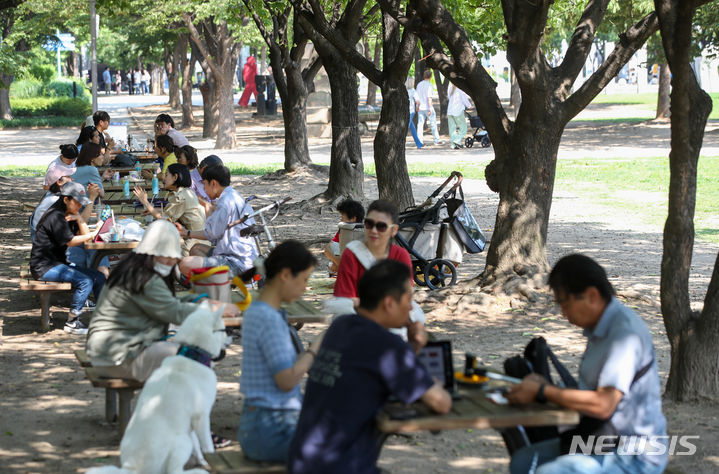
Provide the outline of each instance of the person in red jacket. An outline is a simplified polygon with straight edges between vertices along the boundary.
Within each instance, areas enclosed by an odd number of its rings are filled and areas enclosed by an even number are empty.
[[[257,90],[255,82],[255,77],[257,74],[257,66],[254,56],[249,56],[243,68],[243,79],[246,85],[242,95],[238,103],[240,107],[248,107],[250,96],[253,93],[257,101]]]

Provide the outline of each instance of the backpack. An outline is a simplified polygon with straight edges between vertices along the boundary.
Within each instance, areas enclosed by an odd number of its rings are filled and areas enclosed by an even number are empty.
[[[577,388],[577,383],[568,370],[564,367],[551,350],[543,337],[535,337],[528,343],[522,355],[513,356],[505,360],[504,369],[506,374],[520,379],[531,373],[535,373],[544,377],[550,384],[554,384],[551,372],[552,365],[555,369],[559,377],[557,385],[573,388]],[[540,441],[560,437],[556,426],[536,427],[530,427],[516,426],[518,427],[507,428],[500,431],[510,455],[520,448]]]

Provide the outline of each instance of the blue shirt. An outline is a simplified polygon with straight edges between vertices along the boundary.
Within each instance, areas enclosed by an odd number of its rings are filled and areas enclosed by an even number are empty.
[[[101,191],[104,190],[101,177],[96,167],[91,165],[86,165],[77,167],[75,172],[72,176],[73,181],[83,185],[87,190],[87,185],[90,183],[94,183],[98,185]]]
[[[207,218],[204,232],[207,239],[216,247],[211,255],[225,257],[240,270],[244,271],[252,266],[258,254],[255,244],[252,238],[240,236],[240,231],[256,222],[252,218],[243,223],[228,230],[227,225],[254,211],[232,187],[228,186],[223,191],[215,204],[215,211]]]
[[[590,390],[605,387],[613,387],[622,392],[623,396],[611,418],[612,423],[620,435],[666,436],[666,421],[661,408],[661,388],[651,335],[643,320],[613,297],[594,329],[585,329],[584,334],[588,339],[586,348],[579,370],[579,388]],[[642,454],[646,460],[655,463],[667,462],[667,454]],[[637,372],[651,362],[651,368],[632,385],[632,381]],[[647,450],[651,450],[649,443]]]
[[[243,349],[242,368],[240,378],[240,390],[245,396],[245,402],[254,406],[275,409],[287,409],[300,410],[302,403],[302,397],[298,383],[290,392],[283,392],[275,382],[274,377],[278,372],[292,367],[298,357],[290,335],[290,329],[286,320],[286,314],[261,301],[254,301],[243,314],[242,329],[242,343]]]
[[[309,373],[304,402],[296,430],[289,449],[287,469],[292,473],[379,473],[376,467],[380,446],[375,420],[377,413],[392,394],[406,404],[417,400],[435,383],[407,343],[375,322],[363,316],[355,314],[337,317],[326,333],[316,359]]]

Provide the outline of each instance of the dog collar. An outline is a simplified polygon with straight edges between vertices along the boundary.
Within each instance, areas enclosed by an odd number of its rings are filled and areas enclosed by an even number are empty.
[[[182,345],[178,350],[177,355],[183,356],[200,363],[210,368],[211,368],[212,355],[208,352],[194,346],[188,346]]]

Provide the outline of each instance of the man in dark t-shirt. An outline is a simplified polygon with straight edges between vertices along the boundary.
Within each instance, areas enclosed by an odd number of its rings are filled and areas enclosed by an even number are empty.
[[[420,400],[437,412],[446,413],[451,409],[451,397],[438,382],[433,381],[416,357],[412,348],[397,335],[391,333],[386,329],[403,327],[408,320],[411,307],[411,290],[409,269],[403,263],[384,259],[369,269],[358,282],[359,303],[358,313],[337,318],[328,330],[310,372],[304,401],[295,434],[290,446],[287,468],[289,473],[379,473],[376,464],[381,446],[375,422],[377,413],[391,395],[403,402],[410,403]]]

